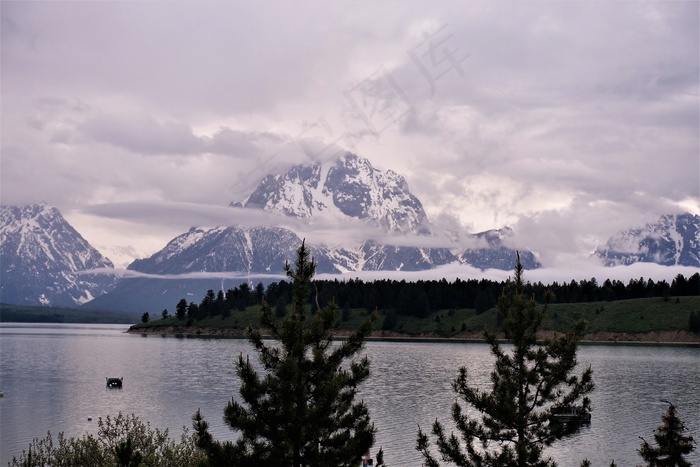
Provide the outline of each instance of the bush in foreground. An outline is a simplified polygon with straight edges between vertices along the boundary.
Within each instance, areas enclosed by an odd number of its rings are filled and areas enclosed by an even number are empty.
[[[54,439],[50,432],[43,438],[34,439],[27,450],[23,451],[19,458],[13,457],[9,467],[79,466],[161,466],[184,467],[197,466],[206,458],[197,447],[193,436],[184,427],[179,444],[169,438],[167,429],[163,431],[151,428],[149,423],[143,423],[133,414],[125,416],[120,412],[116,417],[98,418],[98,435],[86,434],[79,438],[66,438],[62,432]]]

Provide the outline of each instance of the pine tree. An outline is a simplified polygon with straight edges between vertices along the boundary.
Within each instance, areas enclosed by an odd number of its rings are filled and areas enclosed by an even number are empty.
[[[463,401],[481,414],[478,418],[466,411],[458,400],[453,404],[452,418],[461,436],[446,434],[443,426],[437,419],[431,428],[442,460],[461,466],[542,467],[555,465],[551,458],[543,458],[542,448],[578,428],[578,423],[557,424],[550,422],[551,413],[558,408],[571,406],[581,400],[582,410],[589,411],[590,403],[587,394],[593,390],[592,371],[589,366],[580,376],[571,375],[577,363],[576,355],[578,340],[586,323],[581,322],[568,334],[538,343],[537,332],[546,313],[547,305],[539,307],[533,298],[525,298],[522,274],[523,268],[518,255],[514,281],[509,281],[498,302],[498,308],[503,317],[502,328],[503,335],[513,346],[512,352],[506,352],[501,346],[494,332],[486,332],[485,337],[496,360],[494,369],[491,374],[492,388],[490,392],[469,386],[469,376],[466,368],[462,367],[452,386],[454,390]],[[433,467],[441,465],[431,452],[428,436],[419,427],[416,449],[422,452],[426,466]]]
[[[187,302],[184,298],[180,300],[176,306],[176,316],[178,320],[184,320],[186,316],[187,312],[187,308],[188,306]]]
[[[284,269],[293,284],[291,308],[279,325],[274,320],[274,313],[266,302],[262,303],[261,324],[268,329],[276,344],[265,344],[259,331],[248,328],[247,334],[257,353],[263,369],[263,375],[258,373],[248,359],[241,354],[237,363],[237,373],[241,381],[240,400],[232,399],[224,409],[224,420],[232,429],[241,432],[236,443],[214,441],[208,431],[208,426],[198,411],[193,418],[199,445],[206,451],[211,465],[263,466],[357,466],[374,443],[375,430],[364,402],[355,400],[359,385],[369,377],[369,360],[365,357],[359,360],[353,359],[363,346],[365,338],[370,334],[374,317],[370,318],[343,342],[333,343],[333,326],[337,319],[338,309],[333,303],[311,314],[306,304],[311,291],[311,282],[316,266],[304,242],[298,250],[294,271],[287,263]]]
[[[691,311],[689,317],[689,328],[691,332],[696,333],[700,333],[700,313],[696,313],[695,311]]]
[[[693,437],[683,435],[686,429],[683,423],[677,415],[675,406],[669,402],[663,401],[669,404],[668,411],[662,417],[663,425],[658,428],[654,434],[654,436],[657,446],[653,448],[643,437],[639,453],[649,467],[671,467],[675,466],[682,467],[693,465],[685,459],[684,455],[688,454],[695,449],[695,443]]]

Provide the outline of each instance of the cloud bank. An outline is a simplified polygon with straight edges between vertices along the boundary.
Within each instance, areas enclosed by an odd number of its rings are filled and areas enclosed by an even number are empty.
[[[43,201],[56,206],[92,244],[129,245],[148,255],[193,225],[276,223],[302,229],[294,221],[227,209],[229,202],[244,199],[266,174],[282,172],[295,164],[330,160],[339,150],[352,150],[383,170],[392,169],[405,177],[436,227],[463,235],[508,225],[518,233],[513,246],[534,250],[548,268],[563,268],[586,257],[615,232],[654,221],[662,214],[686,211],[700,214],[700,35],[698,2],[425,2],[384,2],[354,7],[346,3],[104,2],[4,2],[0,11],[2,66],[0,198],[4,205]],[[317,224],[307,233],[320,239],[347,238],[351,243],[377,234],[360,225],[342,226]]]

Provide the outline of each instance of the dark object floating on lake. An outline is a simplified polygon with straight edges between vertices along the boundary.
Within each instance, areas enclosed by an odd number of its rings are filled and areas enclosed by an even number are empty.
[[[555,408],[550,416],[550,421],[558,423],[567,423],[571,422],[586,423],[590,423],[591,419],[591,415],[590,412],[584,410],[579,406],[570,406],[566,407]]]
[[[107,377],[106,380],[106,386],[109,388],[122,388],[122,384],[123,378],[111,378]]]

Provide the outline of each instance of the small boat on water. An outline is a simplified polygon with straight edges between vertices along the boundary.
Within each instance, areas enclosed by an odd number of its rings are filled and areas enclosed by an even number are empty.
[[[562,423],[576,422],[583,423],[590,423],[591,419],[591,413],[578,406],[568,406],[554,409],[549,419],[553,422]]]
[[[121,378],[114,378],[107,377],[106,380],[106,384],[107,388],[122,388],[123,377]]]

